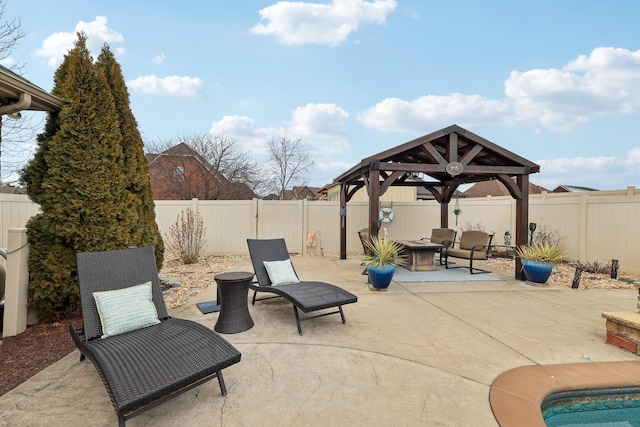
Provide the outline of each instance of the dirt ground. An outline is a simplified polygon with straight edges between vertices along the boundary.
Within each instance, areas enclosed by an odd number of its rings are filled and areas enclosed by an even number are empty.
[[[73,351],[75,347],[68,330],[69,324],[81,326],[81,318],[71,318],[52,324],[41,323],[28,327],[26,331],[14,337],[3,338],[0,342],[0,395],[5,394],[40,371]],[[160,273],[160,278],[172,278],[179,282],[181,286],[165,291],[165,302],[170,309],[183,305],[206,287],[215,283],[214,275],[231,269],[242,257],[219,256],[202,258],[197,264],[183,265],[176,259],[166,261]],[[583,273],[579,289],[606,288],[633,288],[635,283],[640,284],[640,275],[634,274],[620,273],[618,279],[612,279],[606,274]],[[566,264],[560,264],[547,282],[551,285],[571,287],[574,275],[575,268]],[[494,258],[488,261],[490,268],[497,268],[507,271],[514,271],[514,261],[510,259]]]

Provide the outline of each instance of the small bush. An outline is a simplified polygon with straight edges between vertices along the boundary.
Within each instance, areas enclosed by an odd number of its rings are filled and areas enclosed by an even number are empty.
[[[574,267],[579,268],[585,272],[597,274],[609,274],[611,271],[611,263],[606,261],[576,261],[569,264]]]
[[[477,231],[488,232],[486,228],[485,224],[480,221],[476,222],[475,224],[470,221],[466,221],[464,226],[462,226],[462,230],[465,231]]]
[[[167,247],[170,251],[179,257],[184,264],[191,264],[197,262],[206,243],[205,231],[206,231],[203,220],[199,213],[193,211],[187,207],[186,214],[183,210],[177,217],[176,223],[169,228]]]
[[[560,236],[557,230],[552,230],[546,225],[542,225],[534,232],[533,237],[533,242],[551,246],[558,245],[563,245],[566,243],[564,237]]]

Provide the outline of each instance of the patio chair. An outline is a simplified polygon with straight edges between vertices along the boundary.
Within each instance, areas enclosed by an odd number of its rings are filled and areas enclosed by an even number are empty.
[[[358,231],[359,238],[363,247],[363,251],[365,255],[371,255],[372,253],[371,249],[367,246],[366,242],[370,239],[369,233],[369,229],[368,228],[364,228]]]
[[[277,239],[247,239],[250,256],[257,279],[249,286],[253,291],[252,306],[257,301],[274,298],[283,297],[292,303],[299,335],[303,334],[300,322],[333,314],[340,314],[343,324],[347,323],[341,306],[357,302],[357,296],[337,286],[328,283],[316,281],[299,281],[290,259],[284,238]],[[307,313],[338,308],[336,310],[300,318],[299,310]],[[256,298],[259,292],[271,293],[276,295],[260,298]]]
[[[450,267],[448,259],[452,257],[469,260],[469,270],[471,274],[486,273],[490,271],[473,267],[473,260],[487,260],[492,241],[493,235],[482,231],[470,230],[462,232],[458,248],[452,247],[444,248],[441,253],[440,264],[444,255],[444,263],[446,268],[460,268],[464,266]]]
[[[421,238],[421,240],[431,241],[430,242],[444,245],[446,247],[453,247],[457,233],[455,230],[446,228],[433,228],[430,237]],[[440,263],[442,266],[442,249],[436,250],[440,255]]]
[[[194,321],[169,317],[160,288],[153,247],[146,247],[102,252],[77,253],[77,260],[83,321],[83,327],[78,329],[70,325],[70,333],[81,354],[81,361],[86,356],[93,362],[106,387],[118,418],[119,426],[124,426],[127,420],[181,393],[217,377],[223,396],[227,392],[222,373],[223,369],[240,361],[241,353],[213,330]]]
[[[369,232],[369,228],[364,228],[360,230],[359,229],[358,234],[359,238],[363,247],[364,256],[365,255],[372,255],[372,253],[371,249],[367,246],[366,241],[370,240]],[[368,270],[365,266],[364,271],[363,269],[362,275],[366,275],[368,274]],[[363,261],[360,265],[365,265]]]

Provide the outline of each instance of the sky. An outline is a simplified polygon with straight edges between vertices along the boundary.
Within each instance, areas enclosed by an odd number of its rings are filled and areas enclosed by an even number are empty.
[[[621,0],[462,1],[458,0],[326,0],[304,1],[222,0],[198,1],[64,0],[5,0],[5,18],[19,17],[25,36],[3,65],[22,64],[22,76],[49,92],[53,87],[53,74],[75,41],[77,31],[85,31],[94,58],[107,42],[122,68],[131,99],[131,107],[145,142],[170,140],[177,137],[207,133],[234,138],[259,163],[267,162],[267,142],[276,137],[300,138],[315,163],[304,184],[322,187],[364,158],[451,125],[456,124],[541,166],[541,173],[530,176],[531,182],[551,190],[562,184],[606,190],[640,187],[640,141],[637,130],[640,112],[640,2]]]

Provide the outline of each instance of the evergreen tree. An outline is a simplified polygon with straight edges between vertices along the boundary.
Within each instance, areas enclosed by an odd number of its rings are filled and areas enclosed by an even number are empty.
[[[55,320],[78,310],[79,298],[75,257],[76,252],[118,249],[139,243],[131,240],[131,231],[139,219],[129,193],[125,188],[122,140],[115,103],[104,70],[94,65],[86,44],[86,35],[80,33],[73,49],[69,51],[55,75],[53,94],[67,101],[62,111],[49,115],[44,133],[38,136],[38,148],[34,159],[24,169],[22,178],[30,198],[41,206],[41,213],[28,221],[27,230],[30,246],[29,266],[30,272],[29,292],[33,303],[44,320]]]
[[[135,118],[130,108],[129,96],[122,73],[121,68],[106,43],[96,61],[96,67],[104,72],[114,100],[122,139],[123,173],[126,188],[130,200],[136,213],[136,219],[131,230],[131,241],[138,246],[154,246],[158,268],[162,265],[164,249],[164,244],[155,219],[155,208],[151,188],[148,165],[144,153],[143,141],[137,126]]]

